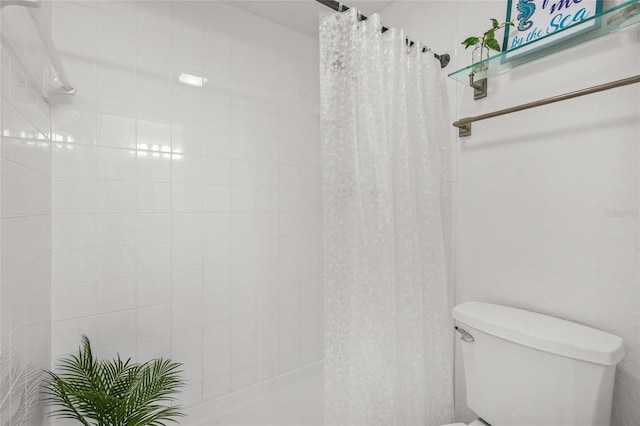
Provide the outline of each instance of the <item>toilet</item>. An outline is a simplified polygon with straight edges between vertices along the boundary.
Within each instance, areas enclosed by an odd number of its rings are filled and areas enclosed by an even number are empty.
[[[460,336],[466,384],[467,405],[479,418],[468,426],[606,426],[610,424],[615,368],[624,356],[623,340],[617,336],[565,320],[520,309],[480,302],[468,302],[456,306],[453,311],[457,332]],[[464,426],[464,423],[456,423],[448,426]]]

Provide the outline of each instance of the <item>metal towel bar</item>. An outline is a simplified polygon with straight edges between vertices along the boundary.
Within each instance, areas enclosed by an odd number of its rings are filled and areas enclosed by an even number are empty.
[[[452,124],[459,129],[459,137],[471,136],[471,123],[532,108],[566,100],[574,98],[632,84],[640,82],[640,75],[635,76],[580,90],[528,103],[488,113],[472,117],[462,118]]]

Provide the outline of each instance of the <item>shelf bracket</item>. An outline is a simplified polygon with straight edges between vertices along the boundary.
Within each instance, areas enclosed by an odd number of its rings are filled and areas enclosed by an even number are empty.
[[[474,100],[478,100],[487,97],[487,78],[483,78],[479,80],[475,81],[474,79],[475,73],[472,71],[469,75],[469,84],[474,90]]]

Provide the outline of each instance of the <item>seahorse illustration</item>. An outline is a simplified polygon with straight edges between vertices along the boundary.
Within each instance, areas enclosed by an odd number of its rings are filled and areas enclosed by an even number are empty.
[[[526,31],[533,25],[533,21],[530,20],[534,13],[536,9],[536,7],[532,0],[519,0],[516,9],[520,12],[517,16],[518,24],[518,30],[522,31]]]

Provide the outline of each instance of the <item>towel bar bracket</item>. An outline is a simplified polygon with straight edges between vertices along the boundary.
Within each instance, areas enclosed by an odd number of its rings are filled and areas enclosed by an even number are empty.
[[[457,122],[456,123],[455,121],[454,126],[458,128],[458,136],[460,137],[464,137],[471,136],[471,122],[465,122],[462,120]]]

